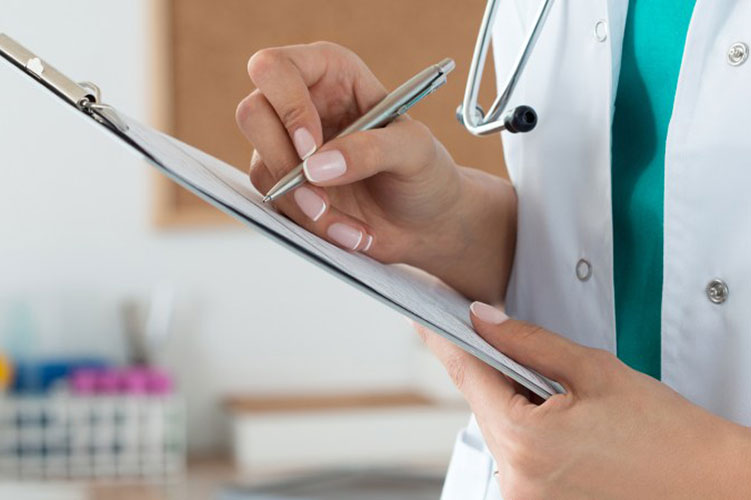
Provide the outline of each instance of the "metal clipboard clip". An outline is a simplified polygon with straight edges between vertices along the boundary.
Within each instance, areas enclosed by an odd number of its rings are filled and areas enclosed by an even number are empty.
[[[120,132],[125,132],[129,129],[127,125],[119,116],[115,109],[108,105],[101,102],[101,92],[98,86],[90,82],[76,82],[66,76],[44,61],[7,35],[0,33],[0,54],[11,63],[31,76],[65,100],[103,125],[111,127]]]

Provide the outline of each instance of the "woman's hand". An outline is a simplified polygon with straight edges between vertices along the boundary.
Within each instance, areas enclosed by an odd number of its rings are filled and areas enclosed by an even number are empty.
[[[354,53],[332,43],[321,43],[266,49],[252,55],[247,70],[257,89],[239,104],[236,115],[239,127],[256,148],[251,163],[251,181],[263,194],[304,158],[308,183],[275,202],[281,211],[308,230],[350,251],[363,252],[382,262],[402,262],[420,267],[442,278],[468,296],[497,300],[504,290],[513,251],[515,226],[515,195],[510,185],[499,178],[458,166],[425,125],[406,116],[381,129],[355,133],[330,141],[337,133],[382,99],[388,91]]]
[[[527,392],[495,370],[435,334],[422,330],[421,334],[443,363],[474,411],[488,446],[497,462],[499,482],[505,500],[566,499],[717,499],[751,498],[751,431],[713,415],[688,401],[662,383],[629,368],[606,351],[586,348],[536,326],[508,319],[501,311],[485,304],[473,303],[471,310],[472,322],[477,332],[501,352],[559,382],[566,388],[566,394],[556,395],[539,405],[533,404]]]

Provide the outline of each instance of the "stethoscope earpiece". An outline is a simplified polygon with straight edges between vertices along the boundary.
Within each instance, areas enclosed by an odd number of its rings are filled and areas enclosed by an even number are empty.
[[[492,29],[500,0],[488,0],[481,24],[468,73],[463,102],[457,112],[458,121],[473,135],[482,136],[506,130],[512,133],[528,132],[535,128],[538,119],[535,110],[528,106],[521,106],[506,111],[508,104],[541,31],[553,0],[544,0],[539,7],[531,29],[524,44],[503,85],[499,85],[499,92],[486,114],[477,103],[482,75],[490,43]]]
[[[525,133],[535,129],[537,122],[537,114],[532,107],[525,105],[520,105],[506,113],[503,119],[503,128],[511,133]],[[474,106],[475,112],[471,119],[476,123],[481,123],[485,118],[483,108],[479,104]],[[456,112],[456,116],[457,120],[461,125],[465,125],[463,115],[463,105],[458,105]]]
[[[520,105],[508,112],[505,116],[503,120],[505,128],[508,132],[515,133],[523,133],[528,132],[534,129],[537,123],[537,114],[532,107],[524,105]]]

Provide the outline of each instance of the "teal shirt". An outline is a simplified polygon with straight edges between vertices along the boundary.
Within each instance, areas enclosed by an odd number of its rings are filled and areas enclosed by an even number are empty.
[[[614,250],[615,313],[618,357],[631,367],[659,379],[661,374],[661,308],[663,265],[663,213],[665,144],[686,36],[695,0],[630,0],[623,42],[620,74],[616,97],[612,136],[612,199]]]

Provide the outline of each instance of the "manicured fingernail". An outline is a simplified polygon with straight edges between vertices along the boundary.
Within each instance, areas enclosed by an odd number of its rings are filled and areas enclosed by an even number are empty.
[[[369,251],[372,245],[374,239],[372,235],[367,235],[367,237],[365,245],[361,251],[364,252],[365,252]]]
[[[305,174],[309,181],[314,182],[324,182],[338,177],[345,173],[347,169],[345,160],[341,152],[334,150],[320,152],[315,154],[306,159],[303,164]]]
[[[296,130],[293,134],[293,143],[297,152],[299,157],[304,160],[313,154],[317,148],[314,137],[312,135],[306,128],[302,127]]]
[[[322,198],[311,189],[303,186],[296,189],[293,194],[294,199],[301,210],[307,217],[316,222],[325,213],[327,206],[323,198]]]
[[[330,238],[343,247],[353,250],[357,249],[363,238],[363,232],[353,227],[343,223],[334,223],[329,226],[327,233]]]
[[[508,316],[500,310],[492,306],[482,302],[476,301],[471,304],[470,307],[471,312],[479,319],[484,322],[497,325],[502,323],[508,319]]]

